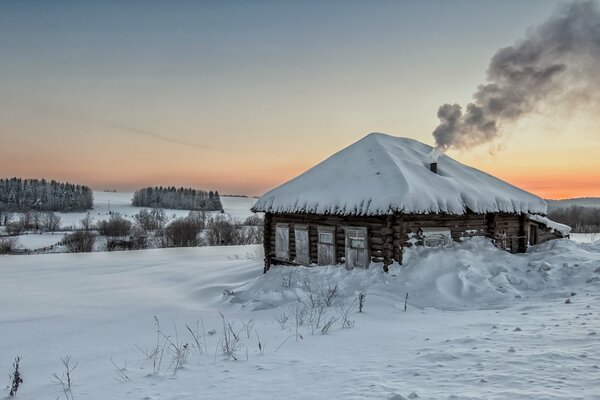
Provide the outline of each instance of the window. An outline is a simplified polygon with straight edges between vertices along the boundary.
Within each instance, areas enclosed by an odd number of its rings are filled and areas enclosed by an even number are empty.
[[[295,262],[301,264],[306,265],[310,265],[310,246],[309,237],[308,226],[302,225],[295,225],[295,249],[296,251]]]
[[[289,260],[289,228],[287,224],[276,224],[276,241],[275,245],[276,249],[276,258],[283,260]]]
[[[423,245],[426,247],[431,247],[446,246],[451,243],[452,239],[450,229],[446,228],[421,228],[419,233],[422,240]]]
[[[364,268],[368,268],[369,264],[367,237],[367,228],[361,227],[345,227],[346,241],[345,239],[346,247],[345,251],[346,263],[346,268],[352,268],[357,267]]]
[[[335,243],[335,228],[331,227],[318,227],[318,263],[321,265],[334,265],[336,260]]]

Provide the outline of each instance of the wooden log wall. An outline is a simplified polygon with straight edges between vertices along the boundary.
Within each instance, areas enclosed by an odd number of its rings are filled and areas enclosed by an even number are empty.
[[[346,226],[367,227],[368,237],[369,254],[372,260],[377,261],[383,261],[383,248],[384,240],[382,231],[386,222],[386,216],[373,216],[365,217],[326,215],[303,214],[268,214],[270,219],[270,224],[265,218],[265,231],[270,231],[269,240],[270,245],[268,249],[265,244],[265,254],[269,254],[273,259],[275,256],[275,243],[276,227],[278,223],[289,224],[290,239],[289,248],[289,261],[292,263],[296,255],[294,229],[294,225],[304,225],[308,226],[309,234],[311,263],[317,263],[318,249],[318,227],[322,226],[335,227],[336,262],[339,263],[345,259],[345,233],[342,227]]]
[[[294,264],[296,253],[294,225],[308,225],[310,245],[310,253],[311,263],[317,263],[318,249],[318,226],[335,227],[336,263],[341,263],[345,258],[345,237],[344,226],[367,227],[369,254],[373,262],[383,262],[386,268],[393,260],[402,263],[402,249],[411,246],[410,239],[412,234],[418,235],[420,228],[442,227],[449,228],[453,240],[471,236],[485,236],[493,238],[504,237],[506,245],[512,252],[523,251],[523,235],[528,233],[524,218],[511,214],[481,214],[469,213],[462,215],[428,214],[399,214],[383,216],[347,216],[304,214],[266,214],[265,215],[264,243],[265,249],[265,261]],[[289,260],[275,260],[275,247],[276,227],[278,223],[289,224]]]

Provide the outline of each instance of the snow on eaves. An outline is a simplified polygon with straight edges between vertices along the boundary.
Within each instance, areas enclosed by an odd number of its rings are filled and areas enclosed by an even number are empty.
[[[546,217],[539,215],[529,215],[527,216],[530,220],[538,222],[559,233],[563,237],[567,237],[571,230],[570,226],[555,222]]]
[[[443,154],[438,157],[438,174],[430,170],[433,147],[415,140],[378,133],[372,133],[335,154],[299,176],[264,194],[251,209],[256,212],[333,214],[342,215],[382,215],[398,212],[415,214],[431,213],[463,214],[468,210],[477,213],[496,212],[546,214],[546,203],[543,199],[476,169],[467,166]]]

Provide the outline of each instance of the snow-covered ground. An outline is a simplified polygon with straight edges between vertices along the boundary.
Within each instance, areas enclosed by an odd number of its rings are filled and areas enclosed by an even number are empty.
[[[576,242],[581,243],[589,243],[594,242],[600,240],[600,233],[570,233],[570,239]]]
[[[110,217],[109,212],[116,212],[129,219],[133,219],[133,216],[146,207],[133,207],[131,203],[133,196],[133,192],[104,192],[98,191],[94,193],[94,209],[89,211],[91,217],[94,221],[105,220]],[[251,198],[222,196],[221,200],[225,213],[232,218],[242,221],[253,213],[249,210],[257,199]],[[57,213],[61,218],[61,226],[77,226],[81,220],[87,215],[87,211],[77,213]],[[165,209],[166,215],[170,218],[188,216],[189,210],[181,210]]]
[[[0,257],[0,372],[6,381],[14,355],[22,355],[21,368],[25,382],[17,395],[21,399],[65,398],[51,372],[62,373],[61,356],[70,355],[77,366],[72,375],[74,398],[83,399],[365,399],[599,399],[600,352],[600,243],[581,244],[561,239],[530,248],[526,255],[510,255],[481,239],[472,239],[445,249],[417,249],[407,252],[405,266],[394,266],[387,275],[375,264],[368,270],[322,267],[304,268],[274,267],[263,276],[261,246],[213,247],[82,254],[54,254]],[[329,316],[339,318],[361,290],[366,293],[365,313],[349,312],[355,326],[343,330],[338,320],[325,336],[311,329],[306,320],[296,336],[293,314],[310,298],[337,286],[336,306],[325,309]],[[207,353],[192,352],[183,368],[174,373],[170,354],[166,350],[159,372],[154,373],[153,363],[137,347],[150,351],[157,341],[153,316],[157,317],[165,334],[182,343],[195,343],[185,325],[195,330],[199,319],[200,345]],[[242,343],[233,361],[223,354],[220,345],[223,329],[219,311],[231,322]],[[402,311],[408,291],[408,311]],[[122,369],[120,376],[111,360]]]

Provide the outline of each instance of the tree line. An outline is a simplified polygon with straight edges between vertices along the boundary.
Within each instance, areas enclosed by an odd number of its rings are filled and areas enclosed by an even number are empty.
[[[570,207],[559,208],[552,210],[548,213],[548,217],[552,220],[569,226],[573,228],[573,232],[587,233],[600,232],[600,208],[579,206],[568,206]]]
[[[223,209],[219,194],[218,192],[198,190],[190,188],[160,187],[148,187],[135,191],[131,205],[139,207],[147,207],[199,211],[220,211]]]
[[[84,211],[92,208],[93,204],[93,192],[89,187],[82,185],[65,182],[58,182],[54,180],[44,180],[15,178],[6,179],[0,179],[0,211],[5,211],[12,212],[19,211],[21,212],[33,210],[40,211],[59,211],[63,212],[72,211]]]

